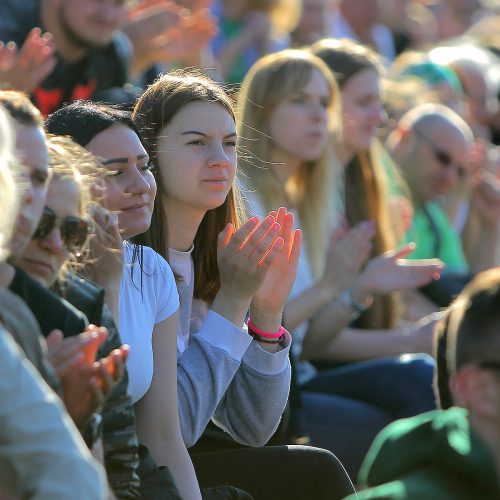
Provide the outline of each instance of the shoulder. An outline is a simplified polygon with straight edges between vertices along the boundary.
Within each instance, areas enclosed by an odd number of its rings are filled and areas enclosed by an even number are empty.
[[[141,271],[144,279],[152,281],[175,286],[175,279],[171,268],[167,261],[159,254],[151,248],[146,246],[126,243],[125,248],[125,258],[127,265],[132,266],[134,278],[140,278]],[[130,272],[125,269],[125,273]]]

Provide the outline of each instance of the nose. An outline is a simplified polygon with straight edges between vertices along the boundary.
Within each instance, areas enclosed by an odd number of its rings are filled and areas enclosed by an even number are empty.
[[[314,121],[319,122],[326,121],[327,113],[327,111],[323,104],[319,102],[314,102],[311,106],[311,111]]]
[[[23,190],[21,198],[22,205],[31,205],[33,201],[34,193],[34,188],[32,182],[28,179],[24,179],[23,177],[23,181],[26,180],[25,185],[23,188]]]
[[[210,155],[207,162],[210,167],[215,167],[226,168],[231,165],[231,161],[227,153],[224,148],[222,143],[217,143],[213,145],[210,151]]]
[[[150,184],[139,169],[140,168],[135,168],[130,178],[126,191],[128,193],[136,195],[142,195],[146,193],[150,190],[151,186]]]
[[[383,123],[387,118],[387,115],[385,111],[380,103],[374,103],[371,110],[370,116],[373,121],[374,125],[379,125]]]
[[[60,252],[65,249],[64,242],[62,237],[60,227],[54,227],[51,232],[44,237],[41,241],[41,246],[46,250],[54,254]]]

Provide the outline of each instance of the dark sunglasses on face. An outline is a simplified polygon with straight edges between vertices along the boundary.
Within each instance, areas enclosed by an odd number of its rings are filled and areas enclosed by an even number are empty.
[[[34,239],[41,239],[45,237],[57,226],[60,230],[62,240],[68,251],[73,252],[79,251],[85,242],[90,232],[90,226],[89,222],[79,217],[73,216],[68,216],[57,222],[57,217],[53,210],[45,206],[42,217],[33,236]]]
[[[442,165],[447,168],[452,167],[456,170],[459,179],[464,179],[467,175],[467,170],[462,166],[454,163],[453,159],[450,154],[445,151],[441,149],[430,139],[423,133],[418,129],[415,126],[413,130],[414,130],[421,139],[423,139],[426,144],[429,148],[436,159]]]

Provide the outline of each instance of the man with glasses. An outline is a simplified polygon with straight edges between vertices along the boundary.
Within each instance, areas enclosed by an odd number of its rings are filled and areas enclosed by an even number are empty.
[[[425,104],[416,107],[405,114],[401,119],[395,131],[389,136],[387,144],[389,152],[399,166],[410,191],[414,212],[411,224],[406,236],[408,241],[414,241],[417,246],[410,258],[439,258],[446,264],[446,271],[440,283],[434,285],[430,293],[431,299],[441,306],[448,305],[453,295],[459,292],[468,278],[469,268],[459,235],[452,226],[449,219],[440,204],[441,198],[457,188],[462,188],[467,180],[469,172],[469,150],[474,138],[469,127],[459,115],[443,105]]]
[[[385,429],[376,439],[361,469],[360,484],[371,488],[359,494],[358,498],[393,498],[486,499],[500,498],[500,267],[478,275],[464,290],[451,308],[449,319],[446,359],[450,373],[449,388],[455,406],[445,411],[439,410],[396,422]]]

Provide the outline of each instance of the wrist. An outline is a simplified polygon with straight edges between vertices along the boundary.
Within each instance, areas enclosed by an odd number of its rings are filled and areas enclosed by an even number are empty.
[[[264,307],[259,306],[252,303],[250,307],[250,315],[251,321],[258,329],[269,332],[274,332],[278,331],[281,326],[282,320],[282,309],[278,312],[268,310]]]
[[[325,280],[322,280],[317,283],[316,287],[321,298],[321,303],[326,304],[337,298],[340,294],[340,291],[330,283]]]
[[[373,292],[368,288],[361,277],[360,279],[356,281],[350,289],[351,296],[354,302],[358,304],[364,304],[373,299]]]
[[[250,306],[250,299],[246,299],[232,296],[227,294],[221,289],[220,289],[215,298],[212,304],[211,309],[232,323],[239,328],[241,328],[244,322]]]

